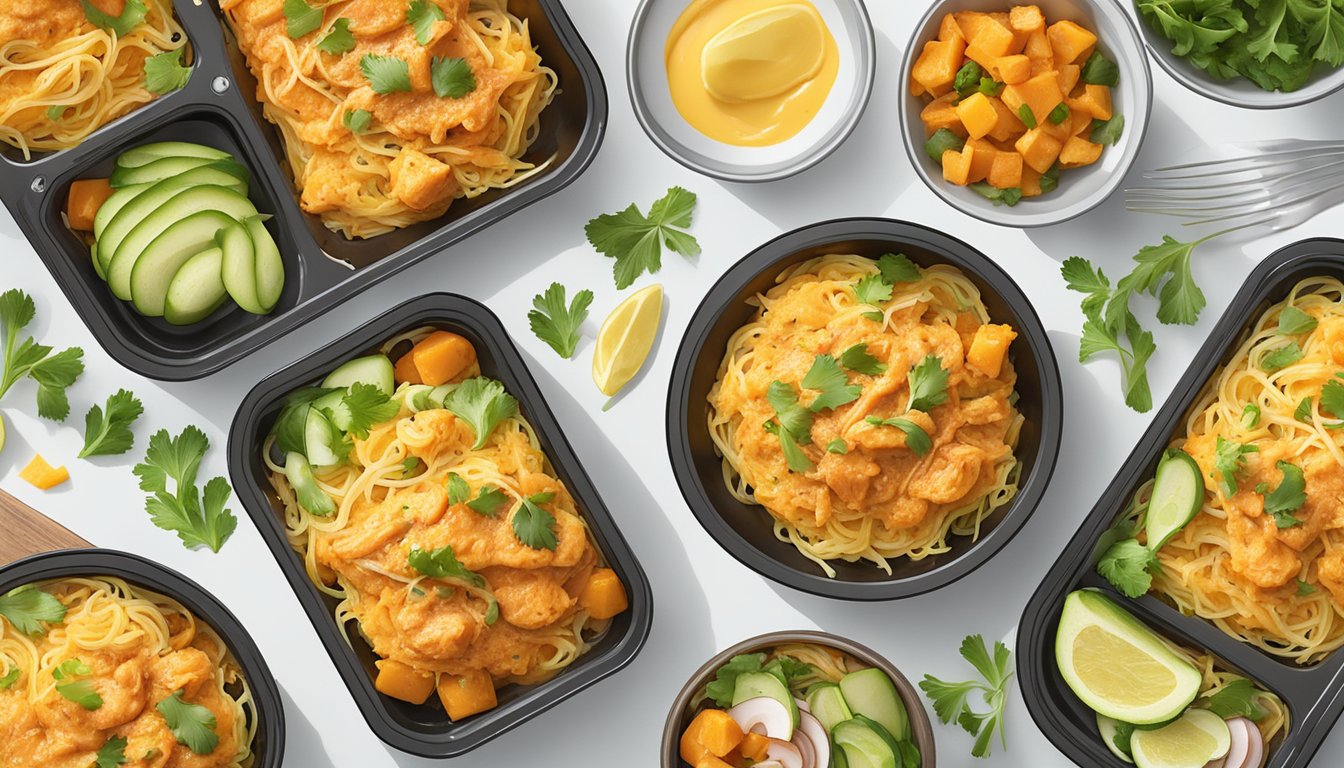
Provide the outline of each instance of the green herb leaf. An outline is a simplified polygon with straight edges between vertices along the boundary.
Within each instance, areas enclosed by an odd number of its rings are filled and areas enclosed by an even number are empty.
[[[476,440],[472,450],[478,450],[485,445],[499,423],[518,414],[518,402],[507,393],[502,383],[485,377],[476,377],[465,381],[446,395],[444,407],[468,423],[474,429]]]
[[[21,671],[18,667],[14,667],[7,673],[0,677],[0,690],[5,690],[13,686],[19,679],[21,675]]]
[[[876,306],[891,299],[892,291],[892,285],[884,280],[880,274],[872,274],[861,278],[854,286],[855,296],[861,304],[872,305]]]
[[[333,22],[331,29],[315,46],[319,51],[333,55],[340,55],[353,50],[356,45],[356,41],[349,29],[350,19],[341,16]]]
[[[69,405],[65,390],[83,373],[82,349],[71,347],[52,355],[52,348],[38,343],[30,336],[19,342],[17,334],[35,318],[35,306],[29,295],[17,289],[11,289],[0,295],[0,327],[3,331],[4,357],[3,374],[0,378],[0,399],[18,381],[26,376],[37,382],[37,401],[39,417],[62,421],[69,415]]]
[[[146,89],[152,93],[163,94],[183,88],[190,79],[192,69],[182,63],[183,47],[163,52],[147,58],[143,67]]]
[[[827,444],[826,449],[829,453],[843,455],[848,452],[848,447],[846,441],[840,438],[835,438]]]
[[[813,416],[811,412],[798,404],[798,392],[791,386],[781,381],[773,381],[767,391],[767,400],[774,410],[783,428],[794,436],[803,444],[809,443]]]
[[[1312,414],[1312,397],[1306,396],[1300,401],[1295,409],[1294,414],[1295,420],[1302,422],[1309,422]]]
[[[1296,342],[1291,342],[1286,345],[1278,348],[1261,358],[1261,368],[1270,373],[1276,372],[1301,360],[1304,356],[1304,352]]]
[[[1151,586],[1153,568],[1159,567],[1156,555],[1136,539],[1128,538],[1114,543],[1103,553],[1096,566],[1097,572],[1123,594],[1135,599],[1147,593]]]
[[[1338,419],[1344,419],[1344,383],[1336,379],[1330,379],[1322,388],[1320,396],[1320,411]]]
[[[1092,143],[1104,145],[1116,145],[1123,133],[1125,120],[1123,114],[1115,113],[1110,120],[1103,121],[1095,118],[1091,124],[1089,137]]]
[[[983,681],[946,682],[927,674],[919,685],[931,702],[940,721],[946,724],[955,722],[975,738],[972,750],[973,757],[982,758],[989,756],[994,735],[999,734],[1001,745],[1006,749],[1006,735],[1004,731],[1004,714],[1008,697],[1008,687],[1012,678],[1011,653],[1003,643],[996,641],[991,655],[981,635],[971,635],[964,639],[960,649],[961,654],[982,677]],[[979,692],[990,711],[981,713],[970,709],[968,698],[974,692]]]
[[[1135,257],[1136,267],[1119,284],[1121,288],[1157,296],[1159,300],[1158,319],[1165,324],[1194,324],[1206,303],[1205,296],[1194,282],[1190,262],[1193,249],[1206,240],[1181,242],[1164,235],[1162,244],[1143,246]]]
[[[706,690],[706,697],[720,707],[726,709],[732,706],[737,678],[742,674],[762,672],[765,662],[765,653],[755,653],[735,656],[726,664],[718,669],[715,674],[715,679],[708,684]]]
[[[477,497],[466,503],[468,507],[480,514],[492,518],[497,517],[499,510],[508,502],[509,498],[504,492],[494,486],[484,485],[479,489]]]
[[[1281,335],[1298,335],[1308,333],[1316,328],[1317,324],[1316,318],[1289,304],[1280,312],[1277,332]]]
[[[412,91],[408,63],[396,57],[373,54],[364,54],[360,60],[360,70],[375,93],[382,94]],[[302,2],[302,0],[286,0],[286,2]]]
[[[1120,72],[1116,63],[1108,59],[1098,51],[1094,50],[1083,66],[1080,72],[1080,78],[1085,84],[1101,85],[1113,87],[1118,85]]]
[[[841,355],[839,359],[841,364],[846,368],[857,373],[868,375],[879,375],[887,370],[887,366],[881,362],[875,357],[868,353],[866,343],[860,343],[847,348]]]
[[[433,89],[439,98],[461,98],[473,92],[477,86],[477,81],[469,64],[464,58],[448,57],[433,57],[431,65],[431,81]]]
[[[907,419],[901,418],[891,418],[883,419],[873,416],[869,416],[865,420],[869,425],[895,427],[905,433],[905,446],[918,456],[925,456],[932,448],[932,440],[925,430],[917,424]]]
[[[998,97],[1002,92],[1005,87],[1005,83],[999,82],[989,77],[981,77],[978,87],[978,91],[983,94],[990,97]]]
[[[1301,525],[1302,521],[1291,514],[1305,503],[1307,496],[1305,491],[1306,485],[1302,469],[1286,461],[1277,461],[1276,468],[1284,475],[1281,484],[1264,498],[1264,511],[1274,518],[1277,526],[1281,529]]]
[[[877,260],[877,265],[883,280],[890,284],[917,282],[923,277],[919,267],[908,257],[903,254],[884,253]]]
[[[187,548],[204,546],[217,553],[236,528],[237,520],[224,506],[232,491],[224,477],[215,477],[205,485],[203,500],[195,484],[197,471],[210,441],[198,427],[188,426],[177,438],[171,438],[166,430],[161,430],[151,436],[144,461],[134,467],[133,472],[140,480],[140,488],[152,495],[146,499],[146,509],[155,525],[164,530],[175,532]],[[168,479],[174,480],[175,488],[169,492]]]
[[[834,357],[827,355],[817,355],[801,383],[804,388],[819,392],[808,408],[815,413],[828,409],[833,409],[856,400],[862,392],[861,386],[848,384],[846,374]]]
[[[1255,429],[1259,424],[1261,416],[1261,409],[1257,406],[1253,404],[1247,404],[1243,409],[1241,422],[1243,429]],[[1341,387],[1341,396],[1344,397],[1344,387]],[[1322,400],[1324,406],[1324,392]]]
[[[1256,698],[1261,693],[1249,679],[1237,678],[1206,700],[1206,706],[1212,712],[1225,719],[1243,717],[1255,721],[1263,719],[1267,713],[1264,708],[1257,703]]]
[[[124,453],[132,447],[134,438],[130,427],[143,412],[143,406],[133,393],[123,389],[110,396],[106,402],[106,410],[94,404],[87,413],[84,445],[78,455],[81,459],[96,455],[115,455]]]
[[[943,154],[948,151],[960,152],[964,147],[965,140],[946,128],[938,128],[926,141],[924,145],[924,152],[936,163],[941,163]]]
[[[1066,103],[1061,102],[1048,114],[1048,120],[1053,124],[1057,125],[1061,124],[1066,120],[1070,118],[1070,109]]]
[[[985,182],[976,182],[967,186],[971,190],[991,201],[995,206],[1004,205],[1012,207],[1022,200],[1022,190],[1018,187],[1004,188],[1000,189]]]
[[[701,251],[698,241],[685,230],[690,227],[697,198],[694,194],[680,187],[671,187],[665,196],[651,206],[649,216],[645,217],[634,204],[615,214],[603,214],[589,221],[585,228],[588,240],[599,253],[615,259],[614,276],[617,289],[627,288],[643,273],[657,273],[661,267],[661,255],[663,246],[688,258],[696,257]]]
[[[456,557],[452,546],[447,545],[428,551],[413,545],[409,551],[407,558],[409,566],[416,571],[426,576],[437,579],[446,579],[461,582],[479,588],[484,588],[486,583],[483,577],[465,567]]]
[[[960,98],[966,98],[978,90],[983,74],[982,68],[974,61],[968,60],[958,71],[954,77],[953,86]]]
[[[1055,164],[1041,176],[1039,183],[1042,195],[1048,194],[1057,188],[1061,170],[1058,164]]]
[[[322,25],[324,13],[321,7],[316,8],[309,5],[303,0],[284,0],[283,11],[286,18],[286,31],[288,36],[293,39],[297,39],[316,30]]]
[[[421,458],[412,456],[402,461],[402,479],[407,479],[414,476],[418,470],[422,465]]]
[[[372,121],[372,116],[369,111],[361,109],[354,110],[346,110],[343,115],[342,120],[343,126],[355,134],[364,134],[369,128]]]
[[[124,752],[128,742],[125,737],[113,737],[106,741],[96,754],[93,768],[115,768],[128,762]]]
[[[55,684],[56,691],[64,698],[73,702],[88,711],[94,711],[102,707],[103,700],[94,687],[92,682],[88,680],[78,680],[80,681],[62,682]]]
[[[1236,478],[1237,473],[1246,467],[1245,455],[1258,452],[1258,447],[1251,445],[1246,445],[1225,439],[1221,435],[1217,437],[1215,457],[1215,469],[1221,475],[1220,486],[1225,496],[1231,496],[1237,493],[1238,488]]]
[[[907,376],[910,389],[910,402],[908,407],[913,410],[927,411],[946,402],[947,394],[948,371],[943,366],[940,356],[929,354],[913,367]]]
[[[217,724],[214,714],[206,707],[186,702],[183,698],[184,690],[179,690],[157,704],[156,709],[162,715],[178,743],[184,745],[195,754],[204,755],[210,754],[218,746],[219,738],[214,730]]]
[[[545,292],[534,297],[533,303],[534,307],[527,316],[533,333],[565,359],[572,359],[580,337],[579,328],[588,315],[588,309],[594,297],[591,290],[579,290],[567,307],[565,286],[553,282]]]
[[[434,3],[427,0],[411,0],[406,16],[406,21],[413,29],[417,42],[424,47],[433,41],[434,22],[446,20],[442,10]]]
[[[548,503],[552,500],[553,494],[534,494],[523,499],[512,516],[511,524],[516,535],[523,544],[533,549],[546,549],[554,552],[559,544],[554,531],[555,519],[549,512],[541,508],[540,504]]]
[[[1308,596],[1317,593],[1317,588],[1313,585],[1298,578],[1296,592],[1297,596],[1302,597]]]
[[[466,481],[457,473],[451,472],[448,476],[447,489],[449,505],[455,505],[465,503],[470,497],[470,488]]]
[[[802,450],[799,443],[799,439],[793,433],[772,421],[764,425],[766,431],[777,436],[787,465],[791,471],[802,474],[812,470],[815,466]]]
[[[367,438],[370,430],[373,426],[386,422],[396,417],[400,410],[400,403],[391,399],[384,391],[375,385],[357,382],[350,386],[348,391],[342,398],[342,403],[349,418],[349,425],[346,431],[357,438],[362,439]]]
[[[61,120],[69,107],[66,105],[53,105],[48,107],[45,113],[48,120],[53,122]]]
[[[118,38],[124,38],[146,18],[148,9],[142,0],[126,0],[121,13],[114,17],[100,11],[88,0],[81,0],[81,5],[86,19],[94,26],[113,31]]]
[[[43,623],[59,623],[65,618],[66,607],[54,596],[33,586],[24,586],[11,591],[0,597],[0,617],[4,618],[19,632],[26,635],[36,635],[44,632]]]
[[[1030,105],[1023,103],[1019,108],[1017,113],[1021,121],[1030,129],[1034,129],[1039,125]]]

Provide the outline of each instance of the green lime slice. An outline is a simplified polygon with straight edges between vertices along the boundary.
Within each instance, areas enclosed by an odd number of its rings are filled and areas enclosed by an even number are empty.
[[[1205,709],[1191,709],[1174,722],[1157,730],[1147,731],[1135,731],[1131,739],[1133,757],[1138,768],[1198,768],[1227,754],[1231,740],[1229,728],[1223,718]]]

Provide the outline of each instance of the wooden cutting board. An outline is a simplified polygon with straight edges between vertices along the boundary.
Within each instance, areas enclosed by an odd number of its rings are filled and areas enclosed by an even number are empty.
[[[89,548],[93,545],[54,521],[24,504],[0,489],[0,566],[31,555],[54,550],[72,548]]]

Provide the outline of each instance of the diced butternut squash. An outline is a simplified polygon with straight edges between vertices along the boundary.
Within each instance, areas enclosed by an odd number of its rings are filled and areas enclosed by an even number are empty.
[[[938,35],[938,39],[942,41],[949,41],[960,40],[964,45],[966,38],[955,18],[953,14],[948,13],[941,19]]]
[[[67,198],[66,214],[69,226],[73,229],[81,231],[92,231],[94,218],[98,210],[113,192],[108,180],[103,178],[77,180],[72,183]]]
[[[1015,39],[1013,31],[991,15],[990,22],[978,25],[975,35],[968,38],[968,48],[975,48],[984,52],[994,58],[1010,55],[1017,52],[1013,50]]]
[[[1015,6],[1009,11],[1010,26],[1016,31],[1030,33],[1045,29],[1044,17],[1039,7],[1032,5]]]
[[[397,383],[424,384],[414,363],[414,359],[412,354],[408,352],[398,359],[394,366],[394,377]]]
[[[1027,131],[1016,141],[1015,148],[1021,155],[1025,164],[1031,167],[1040,173],[1045,173],[1054,164],[1064,144],[1038,127]]]
[[[1022,105],[1029,107],[1038,125],[1046,121],[1049,114],[1058,104],[1064,101],[1064,95],[1059,86],[1058,78],[1054,72],[1045,72],[1037,75],[1022,83],[1006,86],[1000,97],[1013,113],[1020,114]]]
[[[1013,36],[1006,55],[1011,55],[1021,53],[1025,45],[1028,33],[1024,31],[1019,31],[1012,27],[1010,14],[1007,12],[994,12],[989,14],[998,24],[1009,31]]]
[[[1086,84],[1081,95],[1068,100],[1071,110],[1084,112],[1099,120],[1110,120],[1113,114],[1113,109],[1110,88],[1106,86]]]
[[[611,618],[628,609],[628,598],[623,585],[615,572],[608,568],[598,568],[593,571],[580,596],[579,605],[588,612],[590,616],[600,620]]]
[[[445,331],[435,331],[415,345],[410,353],[422,384],[437,386],[448,383],[459,377],[476,363],[476,352],[470,341],[458,334]]]
[[[1021,180],[1019,187],[1022,193],[1023,197],[1034,197],[1042,195],[1041,180],[1042,174],[1023,164]]]
[[[1073,135],[1072,130],[1073,125],[1070,112],[1070,117],[1057,124],[1047,118],[1040,122],[1039,127],[1048,134],[1061,142],[1065,142]]]
[[[950,183],[963,186],[969,183],[970,168],[974,152],[974,147],[968,143],[960,152],[952,150],[945,151],[942,156],[942,166],[943,178]]]
[[[991,143],[982,139],[972,139],[969,143],[974,145],[974,151],[968,177],[968,184],[983,181],[988,177],[998,151]]]
[[[1084,60],[1098,40],[1096,35],[1074,22],[1067,20],[1061,20],[1049,26],[1046,32],[1057,66]]]
[[[1093,143],[1077,136],[1070,136],[1063,146],[1058,159],[1061,167],[1066,168],[1080,167],[1094,163],[1098,160],[1103,149],[1102,145]]]
[[[991,186],[1001,189],[1015,188],[1020,186],[1022,179],[1023,159],[1017,152],[996,152],[987,179]]]
[[[698,766],[707,758],[721,758],[734,750],[744,739],[744,734],[740,727],[726,711],[714,709],[707,709],[700,712],[691,722],[681,736],[679,745],[680,756],[689,764]]]
[[[1009,84],[1015,84],[1023,82],[1031,77],[1031,60],[1023,54],[1016,54],[996,59],[996,67],[1002,82]]]
[[[986,324],[977,329],[966,359],[967,364],[989,378],[996,378],[1000,375],[1009,346],[1017,335],[1010,325]]]
[[[965,43],[959,40],[950,41],[931,41],[926,43],[912,70],[912,78],[928,91],[936,96],[940,96],[949,90],[962,63],[962,58],[965,51]]]
[[[491,710],[497,706],[497,700],[494,682],[490,674],[486,670],[480,669],[461,676],[445,674],[441,675],[438,685],[439,698],[451,720],[456,722],[472,715]]]
[[[1026,129],[1024,124],[999,98],[993,98],[991,103],[995,110],[997,119],[995,126],[989,133],[989,137],[998,142],[1011,142]]]
[[[1079,80],[1081,67],[1076,64],[1066,64],[1059,66],[1057,71],[1059,86],[1062,93],[1067,94],[1071,93]]]
[[[69,472],[64,466],[52,467],[40,454],[36,454],[28,464],[20,471],[19,476],[35,487],[41,490],[48,490],[62,483],[66,482],[69,478]]]
[[[1071,135],[1083,135],[1089,133],[1093,120],[1091,114],[1086,112],[1071,109]]]
[[[997,123],[997,113],[990,102],[991,98],[982,93],[977,91],[959,103],[955,108],[957,116],[966,129],[968,136],[973,139],[981,138],[989,133]]]
[[[1055,67],[1053,61],[1054,55],[1049,40],[1044,30],[1036,30],[1028,35],[1024,50],[1025,55],[1034,62],[1042,62],[1047,70]]]
[[[954,18],[961,30],[963,38],[968,42],[974,40],[982,27],[991,24],[998,24],[991,16],[983,12],[967,11],[953,13]]]
[[[962,137],[967,135],[966,129],[957,113],[956,104],[958,96],[955,92],[950,92],[928,103],[921,112],[921,119],[926,129],[927,134],[931,135],[939,129],[945,128]]]
[[[743,741],[739,748],[741,755],[745,758],[759,763],[766,758],[769,745],[769,738],[760,733],[750,732],[744,735]]]
[[[375,682],[375,688],[385,695],[414,704],[423,704],[434,690],[435,684],[434,676],[421,672],[406,664],[394,660],[384,659],[375,662],[378,672]]]

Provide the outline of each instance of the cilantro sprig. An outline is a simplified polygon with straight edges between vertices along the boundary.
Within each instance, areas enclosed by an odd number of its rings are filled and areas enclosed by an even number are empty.
[[[286,32],[289,38],[296,39],[302,37],[318,29],[322,24],[324,12],[322,7],[313,7],[303,0],[285,0],[282,7],[286,22]]]
[[[887,371],[887,365],[881,362],[867,351],[867,343],[859,343],[848,348],[840,355],[839,362],[846,368],[857,373],[868,375],[879,375]]]
[[[512,515],[511,524],[516,535],[523,544],[533,549],[544,549],[555,551],[559,543],[554,530],[556,521],[553,515],[540,506],[554,500],[554,493],[541,493],[524,497]]]
[[[52,672],[52,677],[56,681],[55,688],[62,697],[75,703],[87,711],[93,711],[102,707],[104,702],[91,681],[86,679],[78,680],[72,678],[83,677],[92,674],[92,669],[78,658],[70,658],[58,665]]]
[[[160,430],[151,437],[144,461],[133,468],[133,473],[140,478],[140,488],[153,495],[147,497],[145,507],[155,525],[163,530],[175,532],[187,548],[206,547],[217,553],[236,528],[237,520],[225,506],[232,490],[224,477],[215,477],[205,484],[203,496],[195,484],[199,466],[209,446],[209,440],[199,428],[189,425],[176,437],[170,437],[167,430]],[[168,487],[170,478],[175,486],[171,492]]]
[[[743,674],[754,673],[764,673],[772,675],[791,690],[795,682],[811,673],[813,669],[811,665],[786,656],[781,656],[768,661],[765,653],[753,653],[735,656],[716,671],[714,680],[706,686],[704,699],[713,701],[717,705],[724,708],[732,706],[737,678]]]
[[[910,394],[909,409],[927,412],[932,408],[947,401],[948,371],[943,367],[941,357],[930,353],[911,369],[908,375]]]
[[[1259,449],[1255,446],[1243,444],[1225,439],[1221,435],[1217,437],[1215,453],[1215,468],[1220,476],[1220,486],[1225,496],[1231,496],[1237,493],[1238,487],[1236,476],[1246,465],[1246,454],[1256,453]]]
[[[431,64],[431,86],[439,98],[462,98],[475,91],[478,83],[467,59],[457,57],[433,57]]]
[[[26,635],[35,635],[44,631],[43,624],[60,623],[66,615],[66,607],[54,596],[33,586],[24,586],[13,590],[0,597],[0,617],[4,617],[17,631]]]
[[[1292,514],[1304,504],[1307,498],[1305,478],[1302,468],[1281,459],[1275,465],[1282,475],[1282,482],[1264,497],[1264,511],[1273,517],[1278,528],[1283,529],[1303,524],[1303,521]]]
[[[124,737],[114,737],[107,740],[96,754],[93,768],[116,768],[126,763],[127,759],[124,753],[128,740]]]
[[[508,502],[508,495],[494,486],[484,485],[479,489],[477,497],[466,502],[467,506],[474,511],[484,516],[493,518],[498,516],[500,508]]]
[[[444,579],[461,582],[477,588],[484,588],[487,584],[481,575],[466,568],[458,559],[452,546],[446,545],[432,550],[425,550],[413,545],[408,552],[407,561],[410,567],[421,574],[436,579]]]
[[[1260,692],[1250,680],[1243,678],[1236,678],[1214,694],[1206,698],[1204,704],[1210,711],[1225,719],[1243,717],[1256,722],[1265,716],[1266,711],[1257,701]]]
[[[186,747],[195,754],[206,755],[214,751],[219,742],[219,737],[215,730],[217,723],[215,715],[206,707],[184,701],[184,690],[178,690],[157,704],[156,709],[162,715],[178,743]]]
[[[54,353],[51,347],[39,344],[30,335],[18,344],[18,333],[35,318],[35,306],[30,296],[17,288],[0,293],[0,323],[4,336],[4,353],[2,374],[0,378],[0,400],[14,384],[25,377],[32,378],[37,385],[37,403],[39,416],[61,422],[68,416],[70,408],[66,391],[83,372],[82,349],[73,347]]]
[[[434,3],[429,0],[411,0],[407,9],[406,22],[412,27],[417,42],[422,46],[429,45],[433,39],[434,23],[445,20],[444,12]]]
[[[375,93],[382,95],[400,92],[410,92],[412,88],[408,63],[394,56],[373,54],[364,54],[360,60],[360,70]]]
[[[803,388],[816,391],[817,394],[808,407],[814,414],[824,410],[831,410],[855,400],[861,395],[862,388],[858,385],[848,383],[847,375],[835,358],[830,355],[817,355],[801,382]]]
[[[503,384],[496,380],[483,377],[476,377],[464,381],[445,397],[444,407],[469,424],[477,437],[472,449],[477,450],[484,446],[499,423],[518,414],[518,401],[506,392]]]
[[[107,399],[105,408],[93,404],[85,417],[85,434],[84,445],[78,455],[81,459],[97,455],[115,455],[127,452],[133,445],[134,437],[130,428],[143,412],[143,406],[133,393],[121,388]]]
[[[673,187],[650,207],[648,216],[643,215],[634,203],[618,213],[600,215],[587,222],[585,233],[590,243],[599,253],[616,260],[613,268],[616,287],[622,289],[629,287],[641,274],[656,273],[661,269],[661,258],[663,246],[689,259],[699,255],[701,249],[695,238],[686,231],[691,225],[697,196],[681,187]]]
[[[101,11],[88,0],[81,0],[81,5],[86,19],[95,26],[112,31],[120,38],[127,36],[134,28],[143,22],[147,15],[148,10],[143,0],[127,0],[124,5],[120,14],[116,16],[112,16]]]
[[[1102,555],[1096,565],[1097,572],[1117,589],[1122,594],[1130,598],[1136,599],[1147,593],[1151,587],[1153,574],[1160,571],[1160,564],[1155,553],[1131,536],[1132,528],[1127,528],[1119,533],[1123,537],[1113,543]]]
[[[933,447],[932,440],[926,431],[918,424],[908,419],[898,417],[894,418],[881,418],[874,416],[867,416],[865,422],[876,427],[894,427],[905,433],[905,442],[907,447],[918,456],[925,456]]]
[[[340,55],[353,49],[356,44],[355,38],[349,29],[350,19],[343,17],[339,17],[333,23],[329,32],[314,46],[320,51],[334,55]]]
[[[566,287],[557,282],[551,284],[545,292],[534,297],[533,308],[527,315],[532,332],[565,359],[572,359],[580,337],[579,328],[588,315],[588,309],[594,297],[592,291],[584,289],[576,292],[572,301],[566,304]]]
[[[183,63],[183,47],[172,50],[159,53],[147,58],[143,66],[146,90],[158,94],[162,94],[181,89],[187,85],[193,69]]]
[[[970,635],[963,640],[960,650],[961,655],[981,676],[982,680],[971,680],[960,682],[946,682],[928,674],[918,684],[931,702],[940,721],[946,725],[955,722],[975,738],[971,754],[978,758],[989,757],[995,733],[999,734],[1000,743],[1006,750],[1006,734],[1004,730],[1004,713],[1008,697],[1008,688],[1013,676],[1011,665],[1011,653],[1003,643],[996,640],[992,656],[981,635]],[[980,713],[971,707],[970,696],[978,692],[990,710]]]

